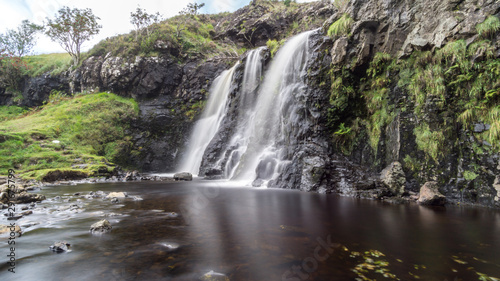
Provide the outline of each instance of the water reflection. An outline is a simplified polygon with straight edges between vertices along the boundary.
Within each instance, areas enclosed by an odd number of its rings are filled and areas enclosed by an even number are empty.
[[[57,210],[60,203],[50,200],[39,205],[29,219],[38,223],[20,238],[17,251],[19,265],[14,279],[42,280],[196,280],[206,273],[212,271],[222,273],[234,280],[354,280],[360,273],[370,278],[382,278],[381,271],[390,276],[394,275],[401,280],[413,280],[417,276],[424,280],[476,280],[480,273],[500,277],[500,214],[494,210],[455,207],[431,208],[414,205],[392,205],[379,202],[284,190],[231,187],[227,184],[198,181],[191,183],[144,183],[96,185],[84,185],[46,189],[42,192],[49,198],[77,192],[85,193],[92,190],[121,191],[143,197],[142,201],[125,200],[118,205],[99,199],[81,200],[82,208],[60,220],[66,210],[50,212],[45,210]],[[112,233],[100,236],[89,235],[89,225],[106,217],[113,225]],[[72,244],[72,252],[57,255],[49,251],[48,246],[59,240],[66,240]],[[335,243],[335,249],[326,260],[314,258],[321,241]],[[0,265],[0,280],[11,280],[6,265]],[[377,262],[379,274],[374,270],[361,273],[356,270],[371,268],[370,261]],[[6,242],[0,248],[1,253],[7,251]]]

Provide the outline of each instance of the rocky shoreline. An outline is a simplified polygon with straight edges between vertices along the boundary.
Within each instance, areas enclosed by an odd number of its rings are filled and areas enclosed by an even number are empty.
[[[439,191],[437,182],[427,182],[420,188],[419,192],[405,190],[404,187],[406,180],[400,162],[394,162],[381,172],[380,176],[361,181],[354,187],[347,187],[336,192],[323,192],[334,195],[386,202],[393,204],[400,204],[415,203],[425,206],[449,206],[456,205],[474,207],[483,207],[492,208],[499,207],[498,204],[494,206],[449,199]],[[33,180],[16,179],[14,192],[16,198],[9,200],[7,194],[7,177],[0,178],[0,209],[6,209],[9,201],[15,204],[22,204],[37,203],[46,200],[45,196],[35,193],[35,191],[40,189],[44,186],[51,186],[72,185],[105,183],[138,182],[147,181],[160,182],[193,181],[193,175],[185,172],[173,174],[170,176],[162,176],[151,174],[142,174],[136,171],[120,172],[113,176],[70,180],[63,178],[48,182]],[[500,184],[497,180],[494,185],[500,190]],[[208,180],[214,180],[209,177],[204,177]],[[500,200],[497,195],[496,202]]]

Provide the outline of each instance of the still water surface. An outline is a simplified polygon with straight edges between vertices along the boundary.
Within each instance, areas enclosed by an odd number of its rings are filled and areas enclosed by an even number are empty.
[[[224,274],[231,280],[357,280],[453,280],[479,280],[488,276],[500,278],[500,212],[495,210],[457,207],[435,208],[422,207],[414,204],[394,205],[381,202],[286,190],[233,187],[231,183],[198,181],[183,183],[148,182],[136,183],[90,184],[50,187],[36,192],[46,195],[48,199],[34,208],[34,213],[17,221],[25,232],[23,236],[16,239],[16,274],[9,273],[6,263],[9,250],[5,238],[1,240],[0,280],[197,280],[206,273],[212,271]],[[108,200],[84,198],[80,196],[99,190],[106,192],[123,191],[144,200],[126,199],[115,205]],[[102,219],[108,219],[114,227],[110,233],[102,235],[89,234],[90,225]],[[50,251],[49,246],[64,239],[71,244],[71,252],[57,254]],[[0,224],[10,224],[2,215]]]

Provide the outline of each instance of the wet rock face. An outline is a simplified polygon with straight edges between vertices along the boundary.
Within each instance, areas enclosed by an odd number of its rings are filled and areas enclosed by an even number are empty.
[[[438,184],[435,182],[426,182],[421,188],[419,197],[417,201],[419,204],[423,205],[442,206],[446,204],[446,197],[438,191]]]

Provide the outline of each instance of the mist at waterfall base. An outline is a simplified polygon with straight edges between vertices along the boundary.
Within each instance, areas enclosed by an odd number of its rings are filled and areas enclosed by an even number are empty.
[[[302,98],[304,90],[307,86],[305,82],[306,68],[309,57],[309,36],[316,31],[308,31],[291,38],[279,50],[271,62],[268,70],[264,74],[262,58],[263,46],[249,52],[246,58],[243,81],[239,95],[239,107],[236,116],[227,116],[231,81],[234,70],[239,63],[228,71],[222,73],[215,81],[210,93],[206,108],[194,128],[186,150],[187,152],[181,165],[179,171],[186,171],[198,176],[204,155],[204,151],[217,133],[223,118],[236,118],[237,120],[233,134],[225,146],[226,148],[215,162],[215,166],[222,170],[222,178],[237,180],[260,186],[276,178],[291,161],[290,148],[296,141],[295,136],[300,134],[299,129],[295,124],[302,121],[300,111],[295,105],[295,100]]]
[[[295,280],[357,280],[359,272],[371,280],[397,280],[383,275],[392,274],[401,280],[437,280],[478,280],[479,274],[500,278],[500,211],[481,208],[451,206],[446,208],[430,208],[414,204],[396,205],[382,202],[280,189],[260,189],[230,186],[233,182],[209,181],[197,179],[191,182],[134,182],[46,187],[38,192],[49,198],[33,208],[33,214],[17,220],[16,224],[22,227],[24,234],[16,239],[16,274],[9,273],[7,263],[10,245],[0,242],[0,280],[23,280],[27,281],[50,280],[172,280],[177,281],[208,280],[201,277],[211,271],[226,275],[232,281]],[[85,195],[100,190],[104,193],[126,191],[130,197],[139,196],[144,200],[120,199],[120,203],[114,204],[107,200],[72,195],[78,193]],[[95,235],[89,233],[90,225],[102,219],[108,219],[113,227],[110,233]],[[52,252],[48,247],[57,241],[66,241],[71,244],[70,251],[59,254]],[[0,214],[0,224],[8,225],[13,222]],[[25,204],[18,204],[15,208],[22,208]]]

